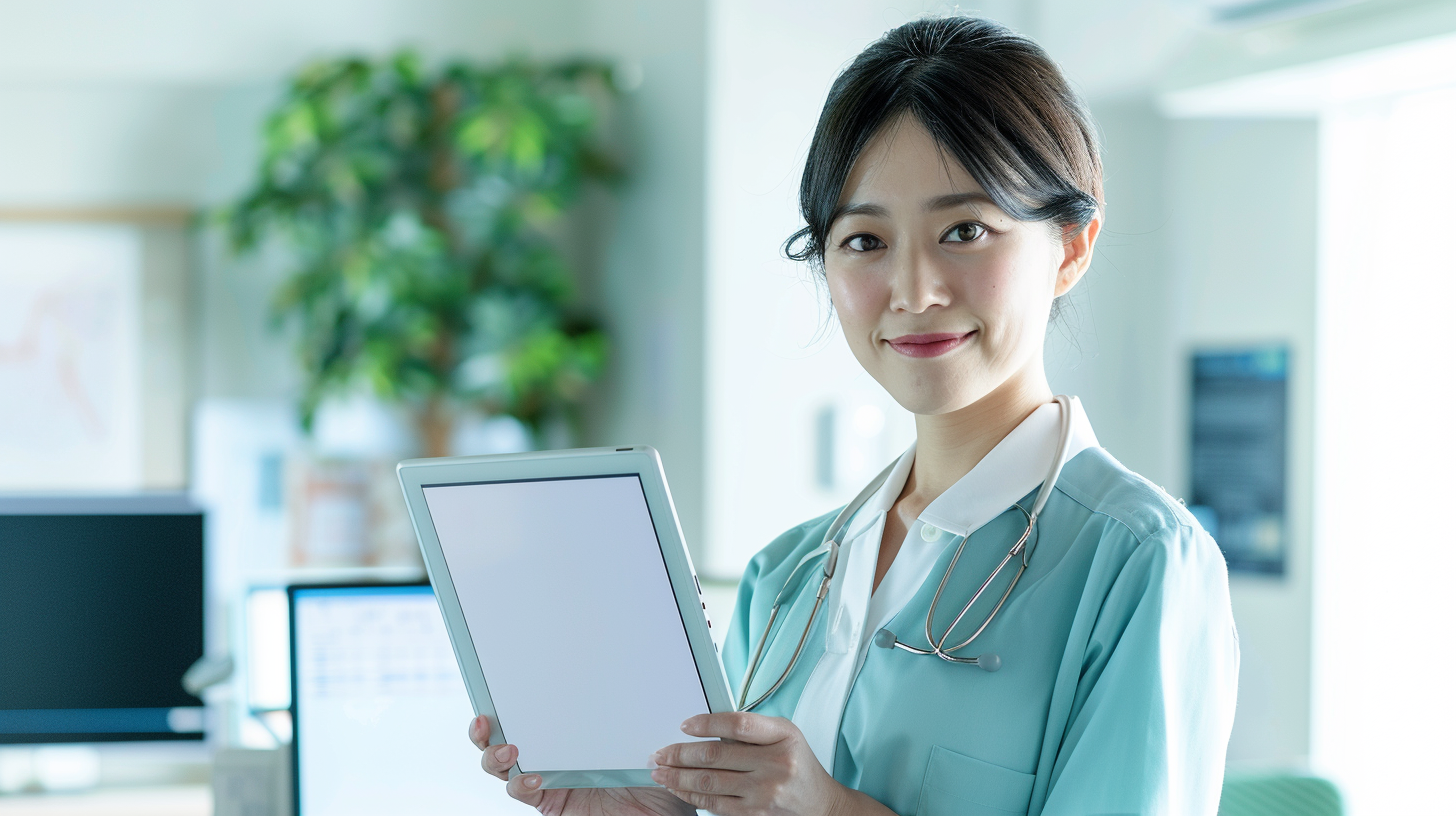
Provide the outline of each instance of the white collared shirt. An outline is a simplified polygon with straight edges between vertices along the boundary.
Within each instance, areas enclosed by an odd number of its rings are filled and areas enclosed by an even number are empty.
[[[875,633],[899,612],[924,582],[945,547],[974,532],[1042,483],[1054,459],[1060,435],[1060,408],[1056,402],[1039,407],[999,443],[975,467],[931,503],[911,526],[892,564],[877,589],[872,584],[887,515],[902,492],[914,460],[915,444],[901,455],[884,484],[850,519],[840,555],[840,568],[826,601],[826,650],[807,681],[792,718],[827,771],[832,774],[840,724],[845,704]],[[1071,399],[1073,416],[1068,460],[1098,443],[1078,398]]]

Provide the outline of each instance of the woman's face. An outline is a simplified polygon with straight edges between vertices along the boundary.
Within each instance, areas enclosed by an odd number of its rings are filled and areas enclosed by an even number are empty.
[[[1041,356],[1052,299],[1070,290],[1087,266],[1098,223],[1064,245],[1048,223],[1016,221],[997,208],[967,171],[938,145],[913,115],[887,125],[865,148],[846,182],[840,203],[842,213],[832,224],[825,246],[824,267],[832,300],[850,348],[863,367],[905,408],[919,415],[947,414],[972,404],[1001,387],[1045,387]]]

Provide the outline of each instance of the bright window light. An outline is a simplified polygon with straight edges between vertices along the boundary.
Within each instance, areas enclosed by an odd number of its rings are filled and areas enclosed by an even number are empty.
[[[1456,86],[1334,108],[1321,119],[1321,261],[1318,368],[1312,766],[1341,786],[1351,816],[1441,811],[1449,800],[1451,767],[1456,766],[1456,698],[1451,694],[1456,596],[1449,583],[1456,572],[1456,533],[1446,517],[1456,495],[1456,434],[1451,430],[1456,387],[1456,258],[1449,239],[1456,221]]]

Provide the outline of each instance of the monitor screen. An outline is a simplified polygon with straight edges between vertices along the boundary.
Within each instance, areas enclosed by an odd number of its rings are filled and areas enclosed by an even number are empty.
[[[505,783],[480,769],[481,753],[468,741],[467,728],[473,714],[433,592],[429,585],[381,586],[359,587],[295,587],[290,590],[292,631],[297,803],[299,816],[392,816],[403,813],[428,813],[437,816],[491,816],[495,814],[531,815],[534,810],[506,796]]]
[[[205,735],[202,702],[182,689],[181,677],[203,653],[203,515],[184,501],[141,497],[112,499],[7,499],[0,503],[0,743],[36,743],[200,739]]]

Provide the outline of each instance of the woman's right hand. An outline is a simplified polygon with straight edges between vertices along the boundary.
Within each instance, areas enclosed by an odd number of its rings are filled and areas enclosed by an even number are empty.
[[[486,772],[502,780],[507,780],[506,790],[509,796],[535,808],[547,816],[579,816],[583,814],[598,814],[602,816],[682,816],[695,812],[691,806],[661,787],[540,790],[541,778],[538,774],[520,774],[508,781],[508,771],[517,762],[518,752],[516,746],[508,744],[490,746],[491,723],[487,717],[480,716],[472,720],[469,729],[470,740],[483,752],[481,765]]]

